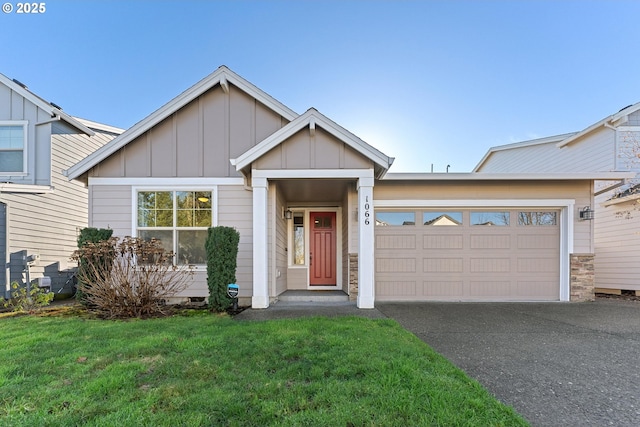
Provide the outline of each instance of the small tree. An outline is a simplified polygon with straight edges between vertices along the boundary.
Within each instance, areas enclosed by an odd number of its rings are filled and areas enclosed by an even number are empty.
[[[240,234],[236,229],[229,227],[219,226],[209,228],[205,247],[207,254],[207,278],[209,290],[209,306],[212,310],[221,311],[227,310],[233,301],[227,296],[227,286],[236,282],[237,257]]]
[[[126,237],[121,241],[116,236],[96,243],[89,242],[74,253],[72,259],[78,260],[82,259],[86,260],[85,268],[79,270],[79,290],[82,291],[90,309],[102,317],[113,318],[149,317],[165,314],[165,300],[185,289],[193,273],[192,266],[177,267],[173,263],[173,253],[166,251],[159,240],[153,239],[149,241],[133,237]]]
[[[91,285],[95,279],[91,274],[88,265],[89,262],[93,263],[97,262],[102,263],[109,263],[114,254],[109,254],[107,259],[99,260],[88,259],[84,257],[77,258],[78,264],[78,271],[77,276],[78,280],[77,287],[76,296],[78,300],[85,304],[87,301],[86,294],[90,293]],[[81,230],[77,240],[78,249],[82,249],[87,243],[96,243],[109,240],[112,236],[114,230],[100,228],[86,227]],[[92,256],[96,255],[92,252]]]

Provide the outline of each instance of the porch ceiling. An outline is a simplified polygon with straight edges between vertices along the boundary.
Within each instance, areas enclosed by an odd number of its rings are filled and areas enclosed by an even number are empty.
[[[328,202],[342,201],[350,185],[354,183],[354,180],[330,179],[287,179],[285,180],[276,180],[278,188],[288,202],[303,202],[307,203]]]

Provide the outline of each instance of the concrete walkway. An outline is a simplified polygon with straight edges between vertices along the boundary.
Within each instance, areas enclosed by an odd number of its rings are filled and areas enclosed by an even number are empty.
[[[594,303],[501,303],[495,304],[473,303],[378,303],[378,310],[397,321],[482,384],[501,401],[512,406],[534,426],[640,426],[640,302],[601,300]]]

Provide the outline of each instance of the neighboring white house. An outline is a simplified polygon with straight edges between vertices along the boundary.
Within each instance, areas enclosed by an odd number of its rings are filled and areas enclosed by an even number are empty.
[[[50,278],[52,290],[57,291],[69,280],[74,264],[69,261],[70,255],[77,247],[78,230],[87,226],[88,208],[88,191],[81,182],[70,181],[63,176],[62,172],[118,135],[123,130],[69,116],[60,107],[41,98],[29,90],[24,84],[0,74],[0,260],[4,260],[5,267],[0,274],[0,296],[8,297],[11,282],[15,281],[24,284],[26,280],[34,280],[43,277]]]
[[[180,298],[207,297],[204,244],[209,226],[234,226],[240,233],[237,279],[241,296],[255,308],[266,308],[288,291],[340,290],[361,308],[373,308],[375,301],[477,301],[584,300],[593,298],[593,229],[590,221],[581,221],[577,209],[592,204],[593,179],[621,179],[631,175],[617,172],[583,173],[579,170],[558,173],[454,174],[388,173],[393,160],[313,108],[300,115],[227,68],[223,66],[66,171],[67,177],[84,181],[89,189],[89,225],[113,228],[115,236],[155,237],[176,253],[175,263],[196,265],[196,277]]]
[[[578,132],[490,148],[473,172],[486,173],[534,172],[539,173],[625,171],[640,173],[640,103],[626,107]],[[600,291],[617,293],[624,289],[640,292],[640,199],[636,178],[622,181],[596,181],[594,188],[594,205],[579,206],[578,210],[594,210],[593,216],[596,288]]]

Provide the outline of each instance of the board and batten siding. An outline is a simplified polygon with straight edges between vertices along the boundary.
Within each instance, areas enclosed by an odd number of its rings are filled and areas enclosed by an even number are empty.
[[[555,142],[519,147],[497,151],[491,154],[478,171],[482,173],[508,173],[512,172],[523,173],[561,172],[566,173],[592,171],[610,171],[615,169],[615,131],[607,128],[603,128],[588,135],[562,148],[557,148]]]
[[[228,159],[237,157],[288,123],[288,121],[241,90],[230,84],[228,94],[217,85],[162,121],[106,159],[90,171],[91,177],[236,177],[241,176],[230,163]]]

